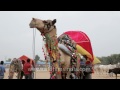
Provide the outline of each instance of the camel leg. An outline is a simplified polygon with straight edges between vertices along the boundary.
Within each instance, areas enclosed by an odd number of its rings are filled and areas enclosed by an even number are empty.
[[[21,77],[21,72],[22,71],[18,72],[17,77],[17,79],[20,79]]]
[[[67,76],[66,76],[69,80],[70,78],[70,71],[68,71],[70,66],[70,61],[71,57],[65,53],[63,51],[59,50],[61,55],[61,64],[63,64],[63,67],[62,68],[67,69],[66,73],[67,71]],[[64,67],[64,65],[65,65],[65,66]]]
[[[80,79],[83,79],[84,76],[81,74]]]
[[[80,72],[80,79],[82,79],[82,74]]]
[[[61,74],[57,74],[56,77],[58,79],[62,79],[61,76]]]
[[[81,72],[80,77],[80,79],[83,79],[84,77],[84,72]]]
[[[15,72],[10,72],[8,77],[9,79],[13,79],[14,73]]]
[[[113,76],[113,71],[112,73],[112,78]]]
[[[71,72],[69,70],[66,77],[68,78],[66,79],[70,79],[70,76]]]
[[[91,73],[89,73],[85,75],[85,79],[92,79],[92,77]]]
[[[117,78],[117,73],[116,75],[116,80]]]

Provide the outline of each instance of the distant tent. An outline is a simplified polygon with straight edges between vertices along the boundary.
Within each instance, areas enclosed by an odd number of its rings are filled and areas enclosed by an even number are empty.
[[[26,63],[28,58],[30,59],[30,61],[31,65],[33,61],[34,63],[34,60],[24,55],[20,57],[17,59],[24,60]]]

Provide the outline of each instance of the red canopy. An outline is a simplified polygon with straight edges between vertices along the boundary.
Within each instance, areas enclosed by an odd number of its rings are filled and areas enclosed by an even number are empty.
[[[70,30],[72,31],[68,31],[62,34],[66,34],[79,45],[82,47],[91,54],[93,58],[92,61],[93,61],[94,57],[93,57],[93,53],[91,43],[89,38],[84,32],[80,31],[74,31]]]
[[[26,63],[28,58],[30,59],[30,61],[31,65],[33,61],[34,63],[34,60],[24,55],[20,57],[17,59],[24,60]]]

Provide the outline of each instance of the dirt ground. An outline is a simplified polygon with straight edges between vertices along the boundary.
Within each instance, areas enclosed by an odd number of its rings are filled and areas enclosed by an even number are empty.
[[[107,74],[103,73],[105,74],[99,74],[93,73],[92,76],[93,79],[116,79],[116,78],[115,74],[114,73],[112,78],[109,74]],[[118,74],[117,77],[117,79],[120,79],[120,74]]]
[[[34,73],[35,77],[35,79],[49,79],[50,77],[50,75],[48,71],[36,71],[36,73]],[[8,71],[6,71],[5,76],[5,78],[3,79],[8,79]],[[14,73],[14,78],[12,79],[16,79],[16,75]]]
[[[36,71],[35,75],[35,79],[49,79],[50,75],[48,71]],[[92,75],[92,79],[116,79],[115,75],[112,76],[114,77],[111,77],[107,74],[99,74],[93,73]],[[8,69],[5,74],[5,78],[3,79],[8,79]],[[117,79],[120,79],[120,75],[118,75]],[[16,79],[16,75],[15,74],[13,79]]]

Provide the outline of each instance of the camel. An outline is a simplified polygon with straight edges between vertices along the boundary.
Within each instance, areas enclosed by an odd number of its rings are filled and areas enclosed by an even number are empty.
[[[9,74],[8,78],[11,79],[13,79],[14,74],[18,75],[17,76],[17,79],[20,79],[22,69],[22,65],[21,60],[14,58],[11,63],[10,66],[9,70]]]
[[[70,76],[74,75],[70,73],[72,72],[71,71],[67,69],[70,69],[72,67],[71,64],[73,60],[73,58],[74,54],[76,58],[75,61],[76,59],[76,64],[73,66],[76,66],[77,69],[75,70],[79,70],[76,73],[77,77],[80,72],[80,57],[79,53],[76,52],[78,51],[75,51],[71,53],[70,54],[67,47],[67,51],[66,53],[64,49],[65,47],[66,49],[66,45],[62,43],[59,43],[62,41],[58,40],[62,38],[66,36],[65,35],[61,36],[58,39],[57,36],[57,29],[55,25],[56,21],[57,21],[56,19],[52,20],[43,20],[35,18],[32,18],[32,19],[29,25],[31,29],[32,28],[36,28],[41,34],[43,36],[43,40],[44,40],[46,44],[45,43],[46,50],[47,48],[48,55],[50,58],[50,68],[52,68],[52,72],[50,73],[50,77],[54,77],[53,76],[57,79],[70,79]],[[74,43],[74,47],[75,46],[75,42],[73,40],[69,40],[72,41],[69,43]],[[65,45],[63,46],[64,48],[60,48],[61,45]]]

